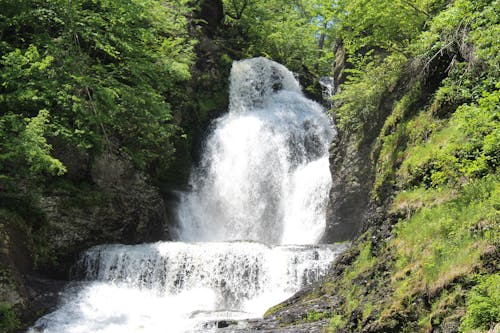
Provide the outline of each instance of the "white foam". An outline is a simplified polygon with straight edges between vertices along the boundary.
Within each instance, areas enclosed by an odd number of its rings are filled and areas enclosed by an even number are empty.
[[[325,213],[331,181],[328,159],[328,148],[335,132],[330,121],[320,105],[304,97],[292,73],[281,65],[264,58],[256,58],[233,63],[231,80],[231,107],[229,113],[217,121],[215,128],[208,139],[204,151],[201,166],[194,171],[190,182],[194,190],[182,196],[178,212],[179,226],[173,230],[178,239],[184,241],[217,241],[250,240],[273,244],[314,243],[319,240],[325,227]]]

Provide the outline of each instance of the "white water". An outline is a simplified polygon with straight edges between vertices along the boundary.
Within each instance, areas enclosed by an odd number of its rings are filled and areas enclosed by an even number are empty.
[[[73,283],[65,293],[59,309],[39,319],[31,331],[48,333],[121,332],[205,332],[217,330],[210,322],[220,319],[239,319],[260,316],[270,307],[324,276],[334,259],[344,247],[337,245],[314,245],[321,237],[325,227],[325,208],[331,183],[328,158],[328,147],[334,133],[332,125],[320,106],[304,97],[293,74],[281,65],[262,58],[234,62],[231,74],[230,107],[229,113],[217,121],[207,141],[201,164],[193,173],[191,181],[192,191],[182,195],[178,211],[178,224],[170,229],[178,241],[130,246],[120,245],[107,245],[95,247],[84,253],[75,269],[84,281]]]
[[[180,225],[176,232],[179,239],[185,241],[215,241],[250,240],[273,244],[310,244],[318,241],[325,227],[325,205],[331,183],[328,156],[328,148],[334,134],[329,118],[325,115],[320,105],[304,97],[293,74],[281,65],[262,58],[257,58],[234,63],[231,72],[230,112],[216,122],[216,126],[207,142],[200,168],[194,173],[192,181],[193,191],[182,198],[182,203],[179,210]]]

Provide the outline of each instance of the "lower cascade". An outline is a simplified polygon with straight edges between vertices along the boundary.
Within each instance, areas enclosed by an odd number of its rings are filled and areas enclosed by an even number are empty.
[[[213,131],[207,139],[200,165],[193,171],[190,182],[191,190],[182,194],[177,213],[178,221],[170,230],[175,241],[136,245],[102,245],[87,250],[75,266],[73,275],[79,279],[73,281],[64,292],[58,309],[38,320],[29,332],[59,333],[116,332],[209,332],[217,330],[216,321],[261,317],[269,307],[286,299],[304,287],[322,278],[345,245],[317,244],[325,228],[325,211],[331,182],[328,148],[335,133],[333,124],[318,104],[304,97],[296,78],[283,66],[262,57],[234,62],[231,74],[230,111],[215,122]]]

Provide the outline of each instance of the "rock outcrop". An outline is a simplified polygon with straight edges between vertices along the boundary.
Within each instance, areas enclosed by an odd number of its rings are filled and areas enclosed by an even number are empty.
[[[21,323],[29,323],[57,305],[59,295],[69,279],[71,267],[77,258],[80,252],[92,246],[105,243],[119,243],[132,244],[169,239],[167,209],[163,198],[157,186],[153,185],[147,175],[137,169],[127,155],[116,151],[107,151],[99,156],[91,163],[87,155],[56,144],[56,153],[68,169],[67,175],[51,184],[41,196],[39,206],[40,219],[33,221],[13,213],[0,210],[0,315],[12,317],[14,327]]]
[[[369,154],[370,146],[357,147],[355,142],[340,134],[335,139],[330,148],[330,168],[332,176],[332,187],[330,193],[330,199],[327,208],[327,227],[322,242],[329,243],[350,240],[356,236],[361,228],[363,220],[369,212],[369,200],[370,192],[373,182],[373,168],[369,158]]]
[[[47,216],[47,224],[44,231],[50,236],[48,252],[53,254],[58,260],[57,265],[45,267],[44,271],[49,275],[67,279],[68,269],[80,251],[95,245],[105,243],[122,243],[131,244],[169,239],[167,224],[167,211],[162,197],[158,189],[149,183],[146,175],[135,168],[128,156],[114,152],[104,152],[92,165],[89,171],[93,183],[71,184],[67,189],[60,186],[43,197],[41,205]]]

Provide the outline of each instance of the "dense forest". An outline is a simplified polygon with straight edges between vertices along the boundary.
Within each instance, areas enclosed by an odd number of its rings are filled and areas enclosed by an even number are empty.
[[[349,201],[350,209],[332,215],[349,230],[346,237],[325,237],[332,240],[353,240],[353,245],[336,263],[328,280],[267,312],[265,320],[270,327],[298,327],[316,322],[328,332],[489,332],[500,328],[500,175],[500,4],[498,0],[292,0],[235,0],[213,1],[160,0],[0,0],[0,331],[11,332],[25,328],[51,307],[36,287],[50,279],[65,280],[78,253],[91,246],[108,242],[136,243],[170,238],[164,221],[169,219],[169,191],[185,187],[191,165],[196,164],[202,142],[212,120],[228,109],[228,75],[233,60],[262,56],[283,64],[297,75],[307,95],[327,105],[339,131],[331,149],[332,175],[346,193],[332,192],[331,210]],[[335,95],[323,101],[319,77],[333,77]],[[282,314],[296,308],[293,319]],[[357,210],[356,222],[349,213]]]

